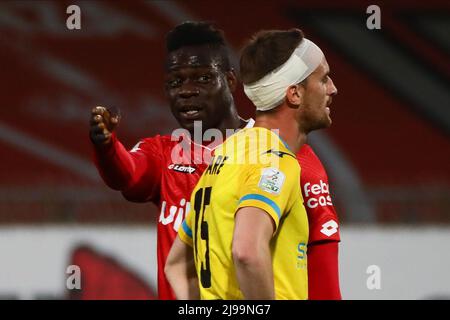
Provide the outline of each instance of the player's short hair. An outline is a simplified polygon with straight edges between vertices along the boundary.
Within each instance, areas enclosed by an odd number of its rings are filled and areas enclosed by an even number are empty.
[[[257,33],[253,36],[241,50],[240,65],[240,73],[242,81],[245,85],[257,81],[286,62],[303,39],[305,34],[299,29],[291,29],[289,30],[264,30]]]
[[[183,47],[190,46],[208,46],[212,54],[217,54],[221,61],[221,66],[223,70],[227,71],[231,69],[231,66],[228,47],[225,39],[224,32],[220,29],[216,28],[212,22],[198,21],[187,21],[176,26],[166,35],[166,48],[169,53],[177,50]]]

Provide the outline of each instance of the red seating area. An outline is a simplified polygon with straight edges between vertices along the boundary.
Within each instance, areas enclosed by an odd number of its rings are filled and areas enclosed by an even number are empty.
[[[335,10],[336,14],[360,12],[363,20],[366,6],[357,1],[340,1],[333,6],[327,1],[279,1],[247,1],[234,5],[224,2],[215,2],[213,9],[210,1],[173,2],[175,10],[170,14],[147,3],[100,2],[101,8],[110,10],[103,21],[94,16],[95,10],[86,6],[82,31],[68,31],[65,27],[65,8],[70,2],[50,2],[58,21],[48,22],[34,4],[30,8],[13,2],[0,4],[0,11],[19,21],[14,25],[0,24],[1,95],[0,103],[0,190],[5,190],[0,199],[0,223],[70,221],[87,222],[136,222],[153,220],[156,213],[152,205],[128,204],[119,194],[109,190],[91,171],[79,172],[92,165],[88,132],[88,119],[92,106],[114,104],[122,110],[123,120],[118,132],[127,146],[131,147],[141,137],[171,130],[175,125],[165,100],[163,86],[164,38],[167,31],[181,18],[212,20],[225,31],[230,43],[236,51],[251,34],[261,29],[297,27],[298,21],[294,21],[285,13],[291,8],[306,10]],[[447,134],[382,83],[362,70],[310,26],[301,26],[305,33],[322,47],[332,70],[332,76],[339,92],[332,105],[333,126],[326,133],[344,154],[359,177],[376,210],[378,222],[450,222],[449,192],[450,188],[450,142]],[[411,49],[413,53],[447,78],[450,74],[448,65],[438,58],[449,56],[431,43],[410,31],[398,15],[411,9],[450,10],[445,1],[412,2],[399,0],[395,5],[382,7],[383,31]],[[253,116],[252,108],[240,89],[236,96],[236,102],[244,116]],[[43,189],[49,190],[47,198],[32,197]],[[60,163],[61,154],[78,161]],[[116,14],[116,28],[107,26],[113,19]],[[26,33],[19,24],[32,25]],[[72,188],[63,196],[57,191]],[[93,198],[82,190],[92,190]],[[45,151],[54,150],[56,155]]]

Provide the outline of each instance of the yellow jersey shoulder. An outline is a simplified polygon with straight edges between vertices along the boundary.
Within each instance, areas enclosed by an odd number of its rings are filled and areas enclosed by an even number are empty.
[[[295,155],[277,133],[271,130],[261,127],[245,128],[231,136],[220,146],[213,152],[217,156],[227,157],[229,163],[256,165],[254,164],[276,166],[282,163],[282,166],[291,165],[298,163]]]

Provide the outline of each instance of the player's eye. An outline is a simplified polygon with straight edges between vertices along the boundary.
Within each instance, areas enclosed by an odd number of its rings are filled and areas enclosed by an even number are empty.
[[[202,75],[198,77],[198,82],[203,83],[207,83],[211,80],[211,76],[209,75]]]
[[[181,79],[177,78],[175,79],[171,79],[167,81],[167,85],[172,88],[175,88],[180,86],[181,84]]]

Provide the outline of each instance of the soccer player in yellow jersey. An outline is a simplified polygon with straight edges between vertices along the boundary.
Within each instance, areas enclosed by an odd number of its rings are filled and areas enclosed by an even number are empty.
[[[329,76],[329,68],[325,58],[319,47],[304,37],[299,29],[284,31],[264,31],[255,35],[243,49],[240,61],[241,73],[245,91],[257,108],[255,128],[242,130],[230,138],[216,150],[208,169],[204,172],[191,197],[191,210],[179,231],[179,235],[171,249],[165,268],[166,275],[177,297],[184,299],[308,299],[306,244],[308,240],[308,223],[299,184],[300,170],[295,154],[306,141],[306,137],[309,132],[323,127],[323,121],[329,118],[331,98],[338,91]]]

